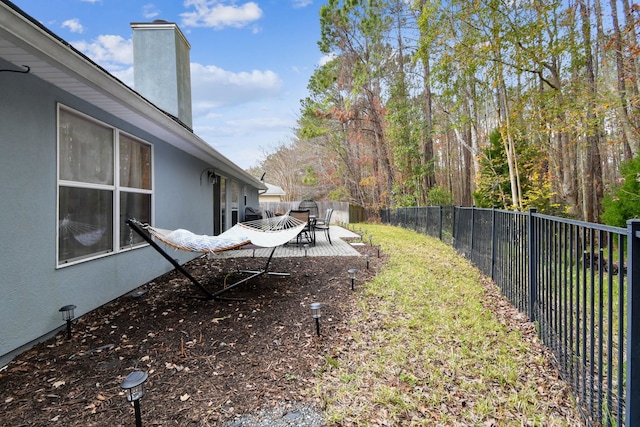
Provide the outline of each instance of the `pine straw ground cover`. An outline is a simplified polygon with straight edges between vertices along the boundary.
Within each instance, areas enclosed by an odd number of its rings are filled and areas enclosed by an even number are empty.
[[[118,385],[134,368],[148,371],[147,392],[142,401],[143,425],[182,426],[288,426],[351,425],[498,426],[580,426],[582,421],[568,392],[568,386],[560,381],[530,322],[501,297],[496,287],[446,245],[439,241],[398,228],[376,225],[361,226],[382,249],[382,258],[372,257],[369,271],[361,257],[274,258],[273,270],[292,272],[292,277],[281,279],[263,277],[229,294],[245,301],[205,302],[183,296],[193,293],[193,287],[177,273],[169,273],[142,287],[149,292],[139,298],[123,296],[76,321],[73,340],[68,343],[63,332],[28,351],[0,371],[0,426],[43,425],[104,426],[133,425],[133,413]],[[264,260],[248,258],[201,259],[188,263],[189,272],[213,288],[228,278],[227,271],[260,265]],[[324,303],[320,337],[316,337],[308,306],[313,300]],[[346,269],[360,268],[355,292],[350,290]],[[310,413],[324,415],[324,421],[301,415]],[[376,254],[369,245],[359,250]]]

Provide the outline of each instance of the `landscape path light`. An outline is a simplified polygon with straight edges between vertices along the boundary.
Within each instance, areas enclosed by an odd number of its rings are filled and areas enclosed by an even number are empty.
[[[358,271],[357,269],[349,269],[348,272],[351,282],[351,289],[354,290],[355,288],[355,281],[356,275]]]
[[[72,339],[71,338],[71,323],[74,318],[74,310],[76,306],[71,304],[70,305],[66,305],[60,308],[59,310],[62,314],[62,318],[66,321],[67,337],[68,340]]]
[[[127,400],[132,403],[133,401],[136,421],[136,427],[142,427],[140,405],[139,400],[145,395],[144,384],[148,377],[148,373],[141,371],[134,371],[127,376],[121,384],[121,388],[127,392]]]
[[[312,313],[312,318],[315,319],[316,328],[317,336],[320,336],[320,325],[319,320],[321,316],[320,310],[323,304],[316,302],[310,304],[310,308]]]
[[[380,252],[381,246],[379,243],[377,246],[376,244],[377,250],[377,257],[380,258]]]
[[[371,254],[367,253],[364,255],[366,262],[366,269],[369,270],[370,262],[370,255]]]

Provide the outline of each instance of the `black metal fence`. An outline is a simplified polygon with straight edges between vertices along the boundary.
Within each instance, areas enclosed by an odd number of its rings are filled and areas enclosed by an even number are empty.
[[[626,229],[542,215],[533,210],[527,213],[490,209],[451,207],[413,207],[382,210],[381,222],[411,229],[437,238],[453,246],[497,284],[506,298],[536,324],[540,337],[553,354],[556,365],[564,380],[570,384],[588,425],[640,427],[640,220],[629,221]]]

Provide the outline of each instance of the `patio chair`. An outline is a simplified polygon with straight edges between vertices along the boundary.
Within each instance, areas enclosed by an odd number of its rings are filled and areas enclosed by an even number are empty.
[[[298,209],[299,210],[289,210],[288,215],[306,223],[305,227],[304,227],[296,237],[296,244],[299,244],[302,239],[306,239],[308,243],[313,243],[314,239],[313,240],[312,234],[313,230],[310,223],[310,211],[307,209],[302,210]]]
[[[327,208],[324,219],[319,219],[316,221],[315,228],[317,230],[323,230],[328,241],[332,245],[330,237],[330,223],[333,210],[332,208]]]
[[[319,212],[318,207],[316,202],[312,200],[304,200],[298,205],[298,210],[309,210],[309,214],[316,217],[316,219],[319,215]]]

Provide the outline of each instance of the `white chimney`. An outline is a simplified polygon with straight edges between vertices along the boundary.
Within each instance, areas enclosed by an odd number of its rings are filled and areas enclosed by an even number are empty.
[[[149,23],[130,23],[133,31],[134,75],[134,89],[161,109],[175,116],[191,129],[192,125],[191,85],[190,72],[190,45],[179,28],[177,24],[159,20]]]

